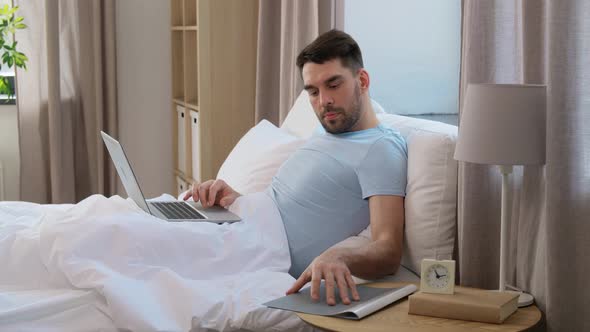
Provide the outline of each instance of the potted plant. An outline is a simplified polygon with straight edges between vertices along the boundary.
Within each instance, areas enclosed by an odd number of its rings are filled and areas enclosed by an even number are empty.
[[[15,103],[15,90],[14,71],[11,71],[11,74],[6,74],[6,69],[10,69],[15,66],[26,70],[26,63],[28,59],[25,54],[17,50],[17,43],[13,37],[16,30],[28,27],[23,22],[24,18],[16,15],[16,11],[18,10],[18,6],[13,7],[6,5],[0,8],[0,58],[1,56],[0,68],[3,72],[0,76],[0,94],[4,103]]]

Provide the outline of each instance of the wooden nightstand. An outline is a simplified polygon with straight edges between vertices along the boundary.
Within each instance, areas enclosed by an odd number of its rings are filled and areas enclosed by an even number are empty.
[[[301,319],[313,326],[329,331],[348,331],[352,332],[361,331],[397,331],[428,332],[432,331],[441,332],[501,331],[523,331],[535,326],[541,320],[541,311],[534,305],[519,309],[501,324],[492,324],[440,318],[408,314],[408,300],[404,299],[389,306],[359,321],[355,321],[300,313],[296,313]],[[368,284],[373,287],[382,287],[386,288],[399,287],[408,283],[384,282]]]

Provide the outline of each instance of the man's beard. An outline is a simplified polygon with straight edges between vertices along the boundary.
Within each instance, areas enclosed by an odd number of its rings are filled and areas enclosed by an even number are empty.
[[[361,114],[361,101],[360,90],[357,84],[355,88],[353,102],[350,106],[350,110],[348,113],[344,108],[338,107],[335,108],[330,106],[325,107],[322,113],[320,118],[320,122],[325,130],[329,133],[334,134],[338,134],[348,132],[356,125],[360,118]],[[324,116],[327,112],[332,112],[340,114],[342,116],[338,119],[334,120],[326,120]],[[339,125],[335,127],[330,127],[329,124],[337,122],[335,121],[340,121]]]

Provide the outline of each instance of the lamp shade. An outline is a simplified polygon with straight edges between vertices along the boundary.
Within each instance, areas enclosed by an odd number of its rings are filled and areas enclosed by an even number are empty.
[[[546,85],[484,84],[468,84],[459,127],[459,133],[454,158],[461,161],[483,164],[504,165],[536,165],[545,163],[546,113]]]

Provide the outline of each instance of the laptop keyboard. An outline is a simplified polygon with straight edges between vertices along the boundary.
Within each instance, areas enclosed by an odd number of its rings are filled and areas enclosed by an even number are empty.
[[[151,205],[155,206],[166,218],[171,219],[206,219],[205,217],[186,203],[182,202],[151,202]]]

